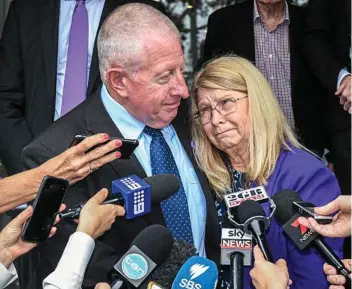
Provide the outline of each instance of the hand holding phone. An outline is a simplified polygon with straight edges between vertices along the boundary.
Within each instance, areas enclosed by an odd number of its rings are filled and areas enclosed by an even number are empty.
[[[33,203],[33,213],[31,217],[25,225],[21,237],[23,241],[37,243],[45,243],[49,237],[57,216],[60,210],[61,205],[63,202],[69,185],[67,180],[56,178],[49,176],[45,176],[43,179],[37,195]]]
[[[333,217],[329,216],[330,215],[326,216],[320,215],[315,212],[314,209],[315,206],[311,203],[307,202],[293,202],[293,206],[294,210],[298,213],[303,217],[308,218],[312,217],[311,218],[315,219],[317,223],[322,224],[328,224],[332,222]]]

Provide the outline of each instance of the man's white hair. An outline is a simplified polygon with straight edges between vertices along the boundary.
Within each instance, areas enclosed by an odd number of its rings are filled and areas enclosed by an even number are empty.
[[[127,70],[131,74],[137,70],[144,57],[143,50],[144,44],[151,35],[174,35],[180,39],[179,31],[172,21],[164,14],[149,5],[138,3],[133,3],[120,6],[110,14],[103,24],[98,35],[97,46],[98,50],[99,66],[102,81],[106,83],[106,73],[112,67],[117,66],[122,67]]]

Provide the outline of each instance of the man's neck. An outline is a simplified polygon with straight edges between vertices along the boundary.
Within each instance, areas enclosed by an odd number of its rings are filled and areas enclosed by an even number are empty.
[[[285,1],[281,1],[277,3],[271,4],[264,4],[256,0],[258,11],[261,16],[263,21],[270,30],[274,30],[281,21],[284,15],[285,11]]]

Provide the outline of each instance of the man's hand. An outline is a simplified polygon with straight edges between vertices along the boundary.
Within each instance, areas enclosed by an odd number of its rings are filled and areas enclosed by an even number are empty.
[[[21,235],[23,227],[27,220],[32,216],[33,212],[33,207],[29,206],[23,211],[14,219],[1,231],[0,236],[0,263],[4,265],[7,269],[15,259],[33,249],[38,244],[34,243],[25,242],[21,240]],[[51,231],[50,236],[54,236],[56,229],[54,226]],[[65,209],[62,205],[60,210]]]
[[[349,112],[351,115],[352,111],[351,102],[352,102],[351,83],[351,75],[348,75],[343,78],[340,85],[335,93],[335,95],[339,97],[340,99],[340,104],[343,105],[344,110]]]
[[[346,279],[344,276],[340,275],[337,274],[337,270],[332,266],[325,263],[323,267],[324,272],[327,276],[327,279],[330,284],[333,284],[328,288],[331,289],[343,289],[346,287],[342,286],[346,283]],[[341,261],[344,263],[345,267],[351,270],[352,266],[352,260],[350,259],[346,259]]]
[[[80,215],[79,224],[77,228],[77,231],[85,233],[89,235],[94,239],[101,236],[104,233],[111,228],[111,226],[114,222],[117,216],[124,216],[125,212],[124,208],[121,206],[109,204],[101,205],[106,198],[108,194],[107,189],[102,189],[85,204],[81,211]]]
[[[340,196],[333,201],[322,207],[317,207],[314,209],[317,214],[324,215],[329,215],[339,211],[333,218],[332,222],[329,224],[324,224],[326,225],[319,224],[312,218],[307,219],[302,217],[298,219],[301,224],[312,229],[323,236],[328,237],[347,237],[351,235],[351,210],[352,212],[351,203],[351,196]]]
[[[95,288],[96,289],[111,289],[110,285],[109,285],[106,283],[98,283]]]
[[[286,263],[286,260],[280,259],[274,264],[266,261],[263,254],[257,245],[254,248],[253,253],[255,261],[254,268],[250,271],[250,275],[252,279],[253,284],[256,289],[285,289],[293,283],[289,279],[289,275]]]

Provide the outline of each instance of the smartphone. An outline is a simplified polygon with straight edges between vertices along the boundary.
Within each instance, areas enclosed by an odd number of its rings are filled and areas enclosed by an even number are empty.
[[[319,224],[328,224],[332,221],[333,217],[329,216],[325,216],[315,213],[314,208],[315,207],[312,203],[306,202],[293,202],[293,209],[302,216],[307,218],[311,217],[315,219]]]
[[[116,140],[120,139],[122,141],[122,145],[118,148],[115,150],[120,152],[121,154],[120,160],[121,159],[129,159],[134,151],[138,146],[139,145],[139,141],[135,139],[126,139],[113,137],[109,137],[111,138],[106,142],[97,145],[88,150],[87,152],[94,150],[96,148],[105,144],[109,141],[112,140]],[[87,135],[76,135],[73,140],[70,146],[71,147],[76,145],[83,141],[85,138],[90,137]]]
[[[59,210],[60,206],[63,202],[67,192],[69,184],[68,180],[48,176],[44,176],[37,195],[33,203],[33,213],[30,219],[26,223],[23,231],[21,235],[22,240],[24,241],[36,243],[45,243],[49,237],[52,228]]]

